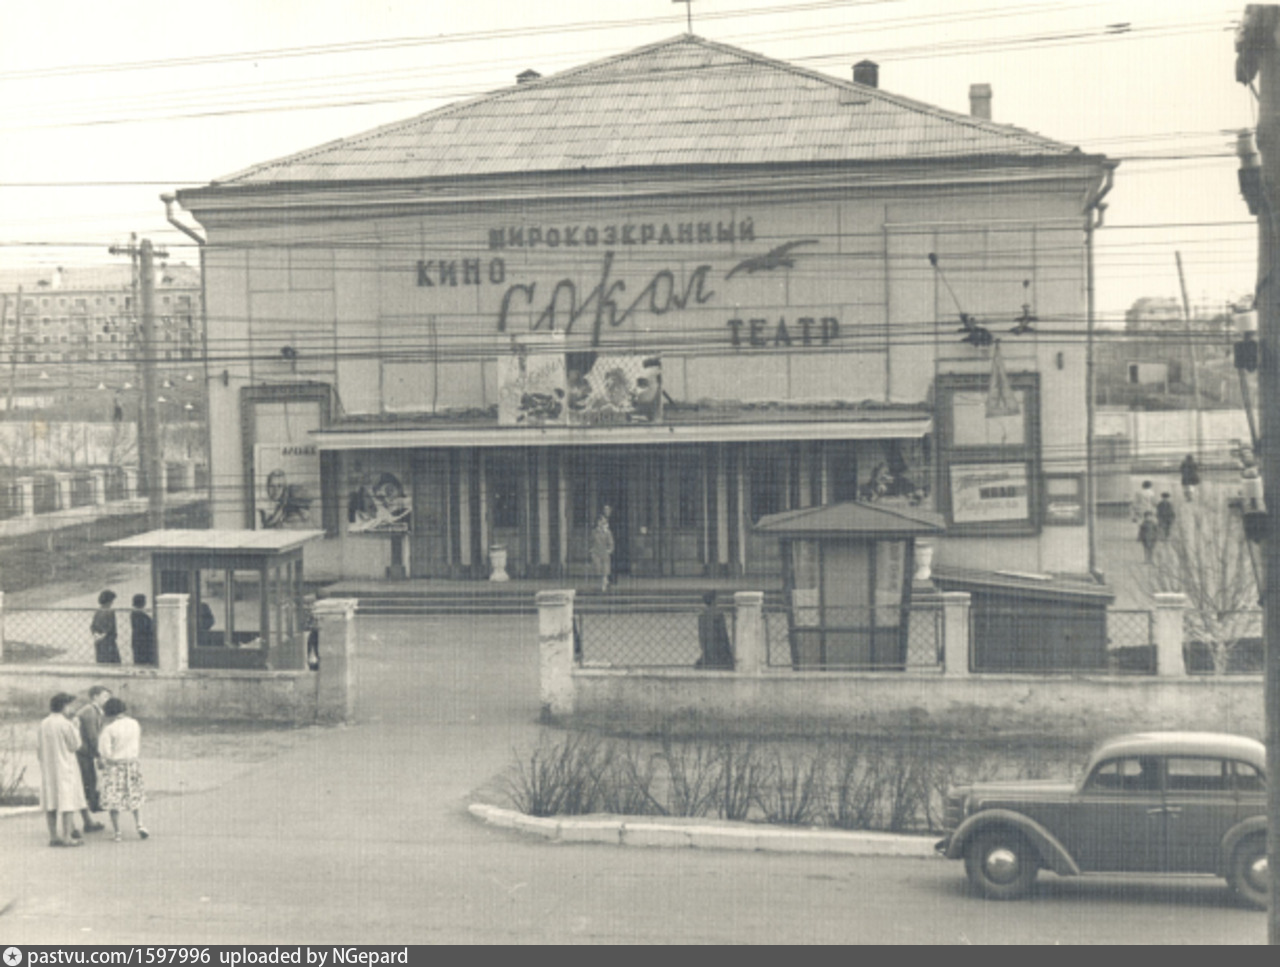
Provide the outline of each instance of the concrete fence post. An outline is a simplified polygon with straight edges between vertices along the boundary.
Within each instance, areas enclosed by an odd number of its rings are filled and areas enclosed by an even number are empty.
[[[545,722],[573,714],[575,702],[573,677],[574,649],[573,623],[575,590],[550,590],[537,592],[540,678],[541,717]]]
[[[943,611],[944,657],[944,674],[953,677],[963,677],[970,675],[970,655],[971,651],[970,630],[970,615],[971,595],[966,592],[944,592],[941,594]]]
[[[103,506],[106,502],[105,472],[101,470],[94,470],[90,472],[92,484],[92,502],[94,506]]]
[[[757,676],[762,674],[768,665],[767,645],[763,620],[763,603],[764,593],[760,591],[741,591],[734,594],[735,610],[735,637],[734,646],[735,670],[740,674]]]
[[[22,512],[22,517],[31,517],[35,516],[34,477],[22,477],[17,479],[16,483],[20,493]]]
[[[124,481],[123,486],[123,498],[127,500],[139,496],[138,489],[138,471],[135,469],[126,469],[123,470]]]
[[[68,510],[72,508],[73,474],[66,472],[58,472],[54,474],[58,495],[57,510]]]
[[[358,603],[356,599],[323,598],[316,601],[311,611],[318,631],[320,660],[318,670],[316,719],[325,723],[348,722],[353,720],[356,691],[354,677],[356,642],[356,628],[355,617]]]
[[[5,632],[4,609],[4,592],[0,590],[0,664],[3,664],[5,660]]]
[[[1187,597],[1181,593],[1157,593],[1153,595],[1156,606],[1153,633],[1156,655],[1156,674],[1160,677],[1185,677],[1187,673],[1184,655],[1184,613],[1187,603]]]
[[[161,671],[170,672],[185,671],[188,667],[188,622],[189,594],[161,594],[155,599],[156,611],[155,629],[158,667]]]

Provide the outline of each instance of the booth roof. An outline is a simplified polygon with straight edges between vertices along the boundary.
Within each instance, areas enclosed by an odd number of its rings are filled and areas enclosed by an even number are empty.
[[[278,529],[256,530],[230,529],[174,529],[170,530],[155,530],[108,543],[106,547],[157,552],[190,552],[211,551],[272,554],[293,550],[309,541],[324,536],[324,530],[292,530]]]
[[[913,507],[878,503],[844,502],[787,511],[762,517],[755,525],[755,532],[779,537],[806,538],[850,536],[905,536],[941,534],[946,528],[940,515]]]

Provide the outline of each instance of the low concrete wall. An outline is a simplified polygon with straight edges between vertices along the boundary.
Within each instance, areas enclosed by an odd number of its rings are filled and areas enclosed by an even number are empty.
[[[880,732],[916,728],[988,735],[1038,734],[1090,738],[1127,731],[1170,729],[1224,731],[1260,738],[1264,731],[1263,695],[1260,676],[1173,678],[1103,676],[975,675],[963,677],[893,673],[822,672],[771,672],[758,676],[678,670],[640,671],[573,669],[573,711],[558,717],[639,734],[671,721],[750,728],[767,721],[770,728],[805,733],[826,729]]]
[[[74,666],[39,666],[5,665],[0,676],[0,705],[33,718],[47,713],[50,698],[59,691],[82,695],[94,684],[103,684],[129,705],[131,713],[143,718],[174,720],[250,720],[307,725],[317,720],[318,673],[310,671],[268,672],[255,671],[191,670],[172,672],[126,666],[96,665]]]

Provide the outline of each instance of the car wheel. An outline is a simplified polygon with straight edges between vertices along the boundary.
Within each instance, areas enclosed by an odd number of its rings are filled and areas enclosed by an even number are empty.
[[[1245,902],[1259,909],[1266,909],[1268,905],[1269,885],[1269,875],[1265,836],[1254,836],[1245,840],[1237,849],[1233,857],[1231,869],[1230,884],[1235,893]]]
[[[971,883],[976,890],[989,899],[1008,900],[1022,897],[1030,891],[1040,866],[1040,857],[1023,836],[1015,832],[998,830],[978,834],[969,843],[965,853],[966,872]]]

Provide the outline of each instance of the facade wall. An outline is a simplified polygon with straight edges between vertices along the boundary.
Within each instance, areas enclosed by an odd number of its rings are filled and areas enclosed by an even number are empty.
[[[211,342],[210,400],[214,473],[239,498],[215,501],[214,526],[248,526],[254,482],[241,399],[246,387],[308,383],[332,387],[333,417],[383,422],[431,416],[442,429],[488,418],[500,403],[499,360],[511,354],[513,336],[562,332],[565,352],[660,356],[668,405],[706,416],[766,421],[780,411],[861,406],[930,408],[939,374],[990,374],[992,352],[959,343],[960,310],[998,335],[1009,374],[1037,374],[1041,473],[1082,474],[1085,469],[1084,339],[1062,339],[1062,330],[1085,332],[1085,275],[1081,182],[1044,182],[725,197],[671,193],[661,200],[533,201],[330,221],[300,218],[249,227],[232,219],[210,223],[207,279]],[[398,466],[414,503],[414,534],[402,546],[410,573],[487,574],[487,546],[501,540],[532,572],[568,573],[585,559],[585,532],[606,491],[581,494],[578,471],[587,448],[501,448],[451,456],[418,442],[401,453],[342,452],[334,461],[329,526],[334,539],[307,547],[309,575],[381,577],[393,562],[390,541],[350,532],[341,503],[356,481],[384,466]],[[688,455],[660,447],[607,465],[650,480],[648,510],[628,509],[629,540],[656,539],[645,519],[660,521],[667,552],[704,570],[769,572],[777,552],[749,534],[758,459],[777,459],[787,479],[780,509],[832,498],[833,459],[856,459],[856,485],[889,457],[885,444],[867,439],[841,449],[783,439],[749,445],[710,444],[700,449],[699,526],[679,528],[679,465]],[[1087,569],[1086,528],[1032,522],[1004,535],[947,539],[938,560],[976,566],[1082,573]],[[936,496],[934,441],[912,441],[922,462],[910,468]],[[522,482],[512,507],[494,503],[511,465]],[[1040,321],[1029,335],[1008,334],[1025,303]],[[217,345],[250,348],[218,363]],[[946,282],[929,263],[934,252]]]

